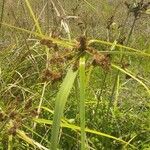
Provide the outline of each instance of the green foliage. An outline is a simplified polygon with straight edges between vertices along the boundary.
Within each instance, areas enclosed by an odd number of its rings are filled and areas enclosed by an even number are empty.
[[[0,149],[8,150],[19,149],[62,150],[84,149],[89,150],[124,150],[129,149],[150,150],[150,144],[150,68],[150,36],[149,32],[150,28],[149,16],[150,2],[140,0],[127,2],[123,0],[116,0],[112,1],[102,0],[79,0],[75,1],[67,0],[37,0],[27,0],[23,1],[17,0],[2,1],[0,3],[0,88]]]

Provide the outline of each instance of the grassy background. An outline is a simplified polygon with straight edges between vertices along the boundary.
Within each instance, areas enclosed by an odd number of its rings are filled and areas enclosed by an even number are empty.
[[[96,150],[101,149],[108,150],[137,149],[146,150],[150,149],[150,77],[150,18],[149,14],[142,13],[133,25],[135,17],[131,11],[129,15],[126,24],[123,24],[129,10],[125,5],[123,0],[101,0],[62,0],[58,1],[40,0],[27,0],[23,1],[17,0],[0,0],[1,11],[1,16],[0,37],[0,136],[0,149],[46,149],[54,149],[73,150],[82,149]],[[96,51],[93,55],[86,52],[80,52],[82,44],[78,38],[85,33],[86,33],[88,46]],[[57,45],[47,46],[40,41],[43,39],[48,39]],[[116,44],[118,37],[125,37],[124,47]],[[92,62],[96,55],[100,60],[99,65],[93,66]],[[104,54],[110,54],[109,64],[106,60],[101,60]],[[114,18],[109,29],[107,26],[113,14]],[[64,59],[65,55],[70,56],[70,52],[72,54],[71,59]],[[66,19],[69,16],[75,16],[74,18]],[[56,11],[61,15],[60,17],[57,16]],[[133,26],[133,32],[129,34]],[[73,72],[71,67],[76,68]],[[57,79],[61,74],[61,79]],[[132,4],[133,0],[128,2]]]

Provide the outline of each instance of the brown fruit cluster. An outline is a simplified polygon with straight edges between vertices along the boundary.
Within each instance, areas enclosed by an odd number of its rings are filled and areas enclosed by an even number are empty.
[[[140,0],[142,1],[134,3],[129,4],[129,3],[125,1],[125,3],[124,3],[128,9],[129,11],[129,12],[133,13],[133,14],[135,18],[139,18],[141,14],[147,10],[150,5],[150,2],[144,2],[144,0]]]
[[[41,39],[40,42],[41,45],[44,45],[48,47],[49,48],[54,48],[54,50],[58,50],[58,48],[57,44],[52,42],[51,40],[47,39]]]
[[[63,75],[59,72],[53,71],[51,71],[47,69],[43,71],[43,79],[42,77],[43,81],[53,81],[51,82],[59,81],[61,79]]]
[[[41,44],[44,45],[49,46],[47,47],[55,49],[51,51],[51,58],[47,61],[49,67],[43,70],[42,73],[42,81],[50,81],[54,82],[56,81],[60,81],[65,73],[65,69],[68,64],[73,64],[73,69],[74,71],[78,69],[79,65],[79,58],[84,55],[88,55],[87,60],[87,64],[90,64],[94,66],[99,66],[103,68],[104,70],[108,70],[110,67],[110,59],[109,55],[104,55],[97,50],[90,46],[88,41],[86,37],[84,36],[80,36],[77,40],[76,45],[71,49],[60,49],[57,45],[57,50],[55,45],[52,41],[48,40],[45,39],[41,40]],[[89,63],[90,59],[88,58],[92,58],[92,62]]]

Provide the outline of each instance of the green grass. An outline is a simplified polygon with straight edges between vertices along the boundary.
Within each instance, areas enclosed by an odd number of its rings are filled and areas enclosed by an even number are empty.
[[[150,150],[150,57],[150,38],[149,34],[150,26],[149,6],[144,9],[140,6],[140,10],[131,8],[137,6],[138,2],[133,5],[132,1],[125,5],[123,0],[118,1],[94,0],[73,1],[69,0],[60,0],[56,1],[42,0],[37,1],[33,0],[29,0],[21,1],[17,0],[9,1],[2,0],[0,3],[0,94],[0,149],[17,150],[21,149],[26,150],[30,149],[53,150],[97,150],[101,149],[106,150],[135,150]],[[148,2],[145,0],[144,5]],[[129,10],[127,6],[131,6]]]

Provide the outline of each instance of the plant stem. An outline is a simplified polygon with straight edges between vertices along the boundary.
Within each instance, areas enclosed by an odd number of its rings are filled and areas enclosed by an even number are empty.
[[[112,91],[110,98],[109,105],[108,104],[107,116],[110,109],[114,95],[117,83],[118,77],[120,73],[119,69],[116,74],[114,83]],[[134,29],[137,18],[135,17],[132,24],[131,28],[128,35],[127,40],[125,45],[127,46],[131,37],[132,33],[133,33],[133,29]],[[123,54],[122,56],[121,54],[121,58],[119,64],[122,64],[123,60],[125,55]]]
[[[85,150],[85,142],[86,138],[85,129],[85,87],[86,83],[85,80],[86,82],[85,77],[85,58],[84,56],[80,58],[80,66],[79,70],[80,82],[80,118],[81,134],[81,150]]]
[[[0,30],[2,26],[1,22],[2,24],[4,13],[5,0],[3,0],[2,3],[1,13],[0,20],[1,23],[0,24]]]

